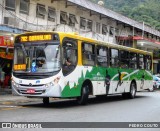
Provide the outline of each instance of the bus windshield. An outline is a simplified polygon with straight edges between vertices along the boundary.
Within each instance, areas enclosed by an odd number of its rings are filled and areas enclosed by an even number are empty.
[[[58,44],[48,43],[50,44],[46,43],[34,44],[35,45],[30,44],[26,44],[23,43],[15,45],[14,56],[14,64],[13,68],[14,72],[23,72],[21,73],[28,72],[38,73],[53,72],[58,71],[61,69],[60,58],[60,47]]]

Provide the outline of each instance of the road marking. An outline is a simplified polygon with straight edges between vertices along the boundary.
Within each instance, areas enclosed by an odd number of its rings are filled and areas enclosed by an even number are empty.
[[[18,107],[16,108],[6,108],[0,109],[0,110],[4,111],[11,110],[22,109],[27,107]]]
[[[5,101],[7,102],[2,102],[3,105],[9,105],[13,104],[13,102]]]
[[[17,109],[28,108],[23,106],[18,106],[6,105],[0,105],[0,111],[7,110],[13,110]]]
[[[9,107],[7,108],[13,108],[18,106],[5,105],[0,105],[0,109],[2,106],[2,108],[7,107],[5,108]]]

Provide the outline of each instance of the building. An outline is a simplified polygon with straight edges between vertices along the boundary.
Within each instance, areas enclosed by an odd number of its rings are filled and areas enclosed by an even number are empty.
[[[140,23],[103,7],[103,6],[93,3],[87,0],[0,0],[0,35],[5,36],[11,36],[15,34],[30,31],[47,30],[52,31],[77,32],[83,36],[92,38],[104,41],[123,45],[142,49],[154,52],[155,56],[154,65],[154,73],[160,72],[160,58],[159,54],[160,50],[160,32],[149,26],[144,23],[145,22]]]

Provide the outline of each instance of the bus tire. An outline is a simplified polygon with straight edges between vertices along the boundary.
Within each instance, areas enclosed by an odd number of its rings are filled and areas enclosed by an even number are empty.
[[[43,104],[45,105],[49,105],[49,97],[44,97],[43,100]]]
[[[135,82],[131,82],[130,88],[130,92],[128,93],[128,97],[131,99],[135,98],[136,94],[136,83]]]
[[[85,85],[82,87],[81,96],[77,98],[77,100],[78,104],[83,105],[85,105],[87,103],[89,95],[89,87],[86,85]]]

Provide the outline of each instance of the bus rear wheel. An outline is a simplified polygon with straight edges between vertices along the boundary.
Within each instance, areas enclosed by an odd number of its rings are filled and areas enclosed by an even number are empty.
[[[49,97],[44,97],[43,100],[43,104],[45,105],[49,105]]]
[[[136,83],[135,82],[131,82],[130,88],[130,92],[128,93],[128,97],[131,99],[135,98],[136,94]]]
[[[83,105],[85,105],[87,103],[89,95],[89,87],[86,85],[82,87],[81,96],[77,98],[77,100],[78,104]]]

